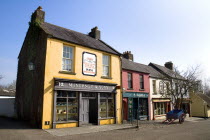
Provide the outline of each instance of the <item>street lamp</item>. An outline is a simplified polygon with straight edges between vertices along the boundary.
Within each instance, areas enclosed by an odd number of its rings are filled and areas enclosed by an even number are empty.
[[[29,61],[28,68],[31,72],[32,71],[35,69],[34,63],[30,62]]]

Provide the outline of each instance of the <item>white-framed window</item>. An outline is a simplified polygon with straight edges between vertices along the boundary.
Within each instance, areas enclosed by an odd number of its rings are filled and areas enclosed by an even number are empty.
[[[162,94],[164,93],[164,82],[160,81],[159,84],[159,93]]]
[[[144,88],[144,76],[142,75],[139,76],[140,82],[140,90],[143,90]]]
[[[133,79],[132,73],[128,73],[128,89],[132,89],[133,88],[133,84],[132,77]]]
[[[64,44],[63,48],[63,52],[62,65],[62,70],[67,71],[68,71],[72,72],[73,70],[73,63],[74,55],[73,57],[74,53],[74,48],[69,46],[65,46]]]
[[[156,85],[156,80],[152,80],[152,82],[153,94],[156,95],[157,94]]]
[[[109,77],[110,77],[110,56],[108,55],[103,54],[103,69],[102,76]]]

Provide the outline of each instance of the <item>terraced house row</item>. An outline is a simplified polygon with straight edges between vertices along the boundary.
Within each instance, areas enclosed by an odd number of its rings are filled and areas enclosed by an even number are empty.
[[[100,125],[111,124],[120,124],[125,120],[130,121],[135,119],[144,120],[149,120],[158,119],[165,116],[166,113],[172,109],[171,99],[162,96],[163,90],[168,88],[170,84],[174,84],[172,80],[165,80],[165,76],[173,78],[173,62],[167,62],[164,67],[153,63],[146,65],[138,63],[133,61],[134,56],[128,51],[122,54],[101,40],[100,32],[97,27],[91,29],[90,34],[85,34],[61,27],[45,22],[45,13],[40,6],[34,12],[31,17],[30,25],[18,57],[18,65],[16,103],[16,107],[19,118],[30,121],[33,126],[45,129],[71,127],[80,127],[86,124]],[[183,108],[190,114],[190,106],[187,97]]]

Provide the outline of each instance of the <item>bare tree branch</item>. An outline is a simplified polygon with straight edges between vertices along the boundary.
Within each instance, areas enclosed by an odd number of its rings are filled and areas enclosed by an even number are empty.
[[[198,66],[188,68],[186,71],[179,71],[178,68],[175,68],[172,75],[166,75],[160,79],[164,79],[161,81],[166,85],[167,82],[165,81],[170,81],[170,88],[164,88],[164,90],[166,91],[162,92],[162,96],[168,98],[170,97],[172,103],[175,109],[180,109],[184,99],[185,98],[189,97],[189,92],[192,91],[196,91],[198,90],[198,86],[200,83],[199,76],[201,73],[199,70],[199,65],[196,65]]]

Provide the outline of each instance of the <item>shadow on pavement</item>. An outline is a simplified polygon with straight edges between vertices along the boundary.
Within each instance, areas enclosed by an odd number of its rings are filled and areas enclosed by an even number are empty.
[[[26,122],[15,119],[14,118],[0,117],[0,129],[35,129],[33,128]]]

